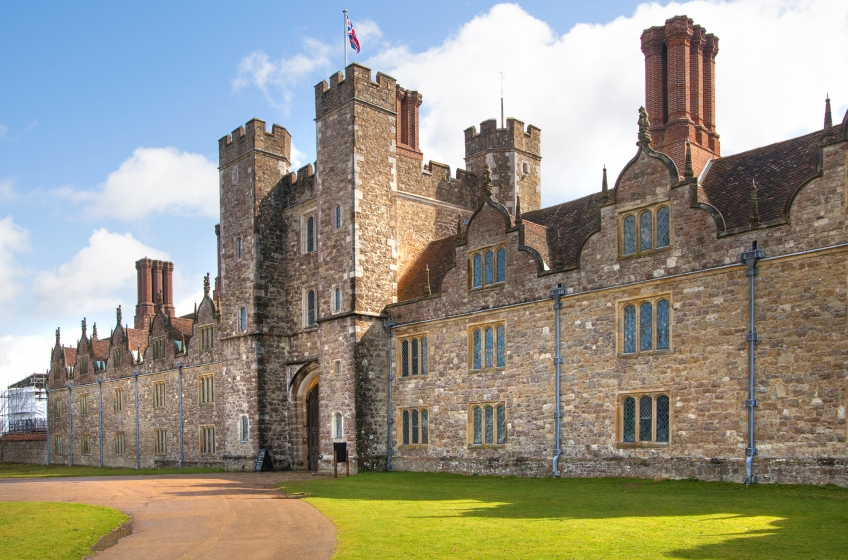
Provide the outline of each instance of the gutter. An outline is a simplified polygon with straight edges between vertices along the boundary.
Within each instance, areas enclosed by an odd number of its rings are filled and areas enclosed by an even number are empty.
[[[755,408],[759,405],[755,395],[755,343],[759,340],[759,336],[756,332],[755,325],[755,279],[758,274],[757,261],[765,257],[765,252],[757,247],[757,241],[754,241],[750,250],[742,254],[742,262],[747,265],[746,275],[748,279],[749,289],[749,331],[745,338],[748,344],[748,399],[744,402],[748,410],[748,446],[746,450],[746,475],[743,483],[747,485],[756,483],[756,478],[753,474],[753,459],[757,452],[755,444]]]
[[[561,298],[567,294],[561,283],[549,293],[554,302],[555,330],[555,356],[554,360],[555,368],[555,410],[554,414],[555,422],[555,453],[552,459],[552,472],[554,477],[560,477],[559,460],[562,454],[561,441],[561,422],[562,418],[561,401],[561,366],[562,362],[561,351]]]

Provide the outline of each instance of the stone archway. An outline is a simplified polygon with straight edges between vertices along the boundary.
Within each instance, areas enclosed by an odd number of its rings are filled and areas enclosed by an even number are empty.
[[[308,394],[306,400],[307,461],[308,471],[317,472],[320,458],[320,422],[319,399],[319,385],[315,384]]]
[[[317,362],[311,362],[302,366],[292,377],[290,387],[292,400],[295,410],[296,421],[291,434],[293,441],[300,441],[300,457],[292,462],[300,468],[305,468],[312,471],[317,471],[317,466],[320,459],[320,442],[319,435],[320,415],[319,370]]]

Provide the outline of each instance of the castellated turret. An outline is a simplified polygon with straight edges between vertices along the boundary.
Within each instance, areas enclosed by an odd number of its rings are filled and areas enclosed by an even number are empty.
[[[523,121],[508,117],[505,128],[497,128],[496,119],[481,122],[479,134],[474,126],[465,130],[465,152],[466,170],[480,177],[486,164],[490,165],[492,176],[493,198],[503,205],[514,215],[518,196],[521,200],[521,207],[524,212],[536,210],[541,207],[541,160],[540,143],[541,129],[529,124],[525,129]]]

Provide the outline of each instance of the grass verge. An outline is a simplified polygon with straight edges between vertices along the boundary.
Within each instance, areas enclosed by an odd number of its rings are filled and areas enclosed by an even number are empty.
[[[689,559],[724,558],[756,559],[761,558],[848,558],[848,489],[830,486],[760,485],[749,487],[737,484],[690,481],[658,481],[634,479],[572,479],[508,478],[396,472],[392,473],[364,473],[348,478],[311,480],[281,483],[280,488],[288,493],[305,492],[307,500],[336,523],[339,541],[336,558],[563,558],[586,559],[682,558]]]
[[[9,463],[0,463],[0,478],[29,478],[62,477],[111,476],[146,475],[188,474],[223,472],[223,469],[209,468],[191,468],[177,469],[173,468],[153,469],[137,469],[125,468],[77,466],[72,467],[61,465],[51,466]]]
[[[91,548],[103,535],[107,534],[128,520],[128,516],[117,510],[105,507],[81,504],[28,502],[0,502],[0,558],[9,559],[80,559],[89,554]]]

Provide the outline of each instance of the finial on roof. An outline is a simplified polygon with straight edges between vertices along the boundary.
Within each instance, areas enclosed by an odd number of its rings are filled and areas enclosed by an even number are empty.
[[[116,309],[116,313],[117,323],[119,327],[122,322],[122,312],[121,305],[119,305]]]
[[[83,318],[81,322],[82,338],[86,338],[87,334],[87,325],[86,318]]]
[[[57,327],[56,332],[55,330],[56,344],[58,347],[60,344],[60,328]]]
[[[516,224],[520,224],[524,222],[521,215],[520,196],[517,195],[516,198],[515,221]]]
[[[605,163],[603,168],[602,183],[602,194],[601,198],[602,202],[607,202],[611,199],[608,190],[608,186],[607,171]]]
[[[208,272],[204,277],[203,284],[204,293],[204,297],[208,297],[210,290],[210,276]]]
[[[638,125],[639,129],[638,134],[638,144],[644,146],[650,145],[651,141],[650,131],[649,133],[650,124],[647,112],[644,107],[639,107],[639,116]]]
[[[756,184],[754,180],[752,180],[751,193],[749,205],[750,205],[750,212],[749,223],[751,227],[759,226],[758,200],[757,202],[757,188]]]
[[[97,339],[98,337],[96,322],[94,324],[93,322],[92,339]]]
[[[824,123],[824,136],[829,136],[833,134],[833,127],[829,94],[827,94],[825,110]]]
[[[482,189],[483,193],[486,198],[491,198],[492,194],[492,182],[491,171],[490,167],[487,163],[484,168],[482,179]]]
[[[195,320],[197,317],[197,304],[195,300],[194,305],[194,310]]]
[[[161,310],[164,304],[163,301],[163,291],[160,290],[157,294],[156,299],[156,313],[158,314]]]
[[[425,266],[426,280],[424,286],[424,295],[427,296],[432,295],[431,291],[429,266],[427,263]]]
[[[684,175],[685,179],[690,179],[694,177],[694,174],[692,160],[691,144],[689,139],[687,137],[685,144],[685,168]]]
[[[461,214],[457,214],[457,227],[456,236],[458,240],[462,240],[462,231],[463,219]]]

